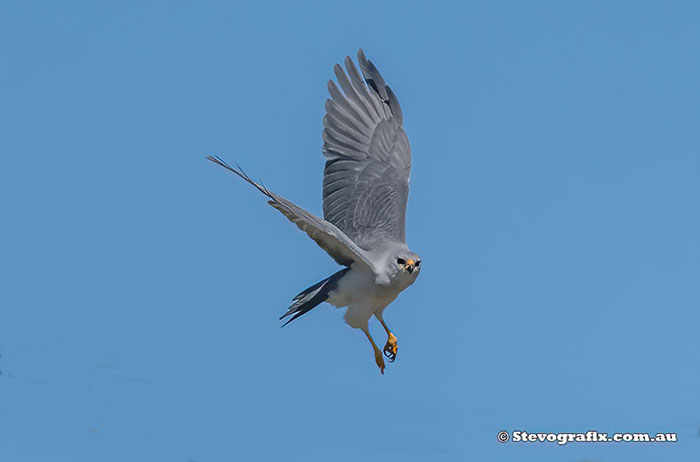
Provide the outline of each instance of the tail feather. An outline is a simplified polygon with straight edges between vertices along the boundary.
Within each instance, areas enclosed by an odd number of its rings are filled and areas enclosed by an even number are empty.
[[[289,307],[287,312],[279,318],[280,320],[293,316],[283,324],[283,327],[308,312],[321,303],[327,300],[330,292],[336,287],[338,282],[350,268],[344,268],[327,278],[314,284],[297,295],[293,298],[294,303]]]

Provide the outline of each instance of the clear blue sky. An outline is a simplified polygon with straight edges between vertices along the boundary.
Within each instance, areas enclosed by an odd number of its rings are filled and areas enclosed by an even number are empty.
[[[700,453],[700,78],[698,2],[462,2],[451,4],[363,1],[349,2],[126,2],[109,6],[86,2],[4,2],[0,10],[0,167],[0,460],[54,462],[291,460],[480,461],[695,461]],[[333,65],[362,46],[399,96],[414,154],[408,217],[408,244],[423,257],[423,274],[384,314],[399,338],[399,358],[380,376],[364,335],[344,325],[341,311],[324,305],[282,330],[278,319],[297,292],[336,270],[337,265],[245,183],[203,159],[209,153],[240,163],[253,177],[314,212],[321,213],[321,118]],[[678,432],[678,444],[498,444],[495,434],[501,429],[533,431]]]

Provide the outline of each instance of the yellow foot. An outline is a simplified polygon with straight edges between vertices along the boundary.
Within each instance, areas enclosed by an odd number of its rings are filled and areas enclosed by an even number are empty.
[[[384,360],[382,356],[382,353],[377,349],[375,349],[375,359],[376,363],[380,370],[381,374],[384,374],[385,365]]]
[[[396,357],[398,349],[397,342],[397,338],[391,333],[389,333],[389,337],[383,351],[384,351],[384,355],[388,358],[390,362],[394,361]]]

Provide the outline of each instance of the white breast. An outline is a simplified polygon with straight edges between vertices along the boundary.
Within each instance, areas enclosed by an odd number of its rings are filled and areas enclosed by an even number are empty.
[[[372,295],[375,289],[374,279],[374,274],[368,269],[357,265],[353,265],[348,273],[341,278],[336,289],[330,292],[328,301],[336,307],[342,307],[368,300]]]
[[[353,265],[348,273],[340,280],[336,289],[330,292],[328,301],[336,307],[340,307],[358,304],[365,305],[372,308],[371,312],[383,308],[394,300],[398,295],[402,291],[415,281],[415,277],[411,277],[408,273],[398,275],[388,284],[377,284],[376,275],[370,270],[360,265]]]

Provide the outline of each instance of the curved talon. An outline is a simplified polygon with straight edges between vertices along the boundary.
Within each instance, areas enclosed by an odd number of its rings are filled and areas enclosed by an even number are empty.
[[[389,362],[394,362],[396,357],[396,352],[393,351],[392,346],[388,343],[386,344],[384,348],[383,352],[386,357],[388,358]]]
[[[396,358],[398,349],[397,342],[397,338],[393,334],[389,332],[389,337],[383,351],[385,356],[389,359],[390,362],[394,362]]]

